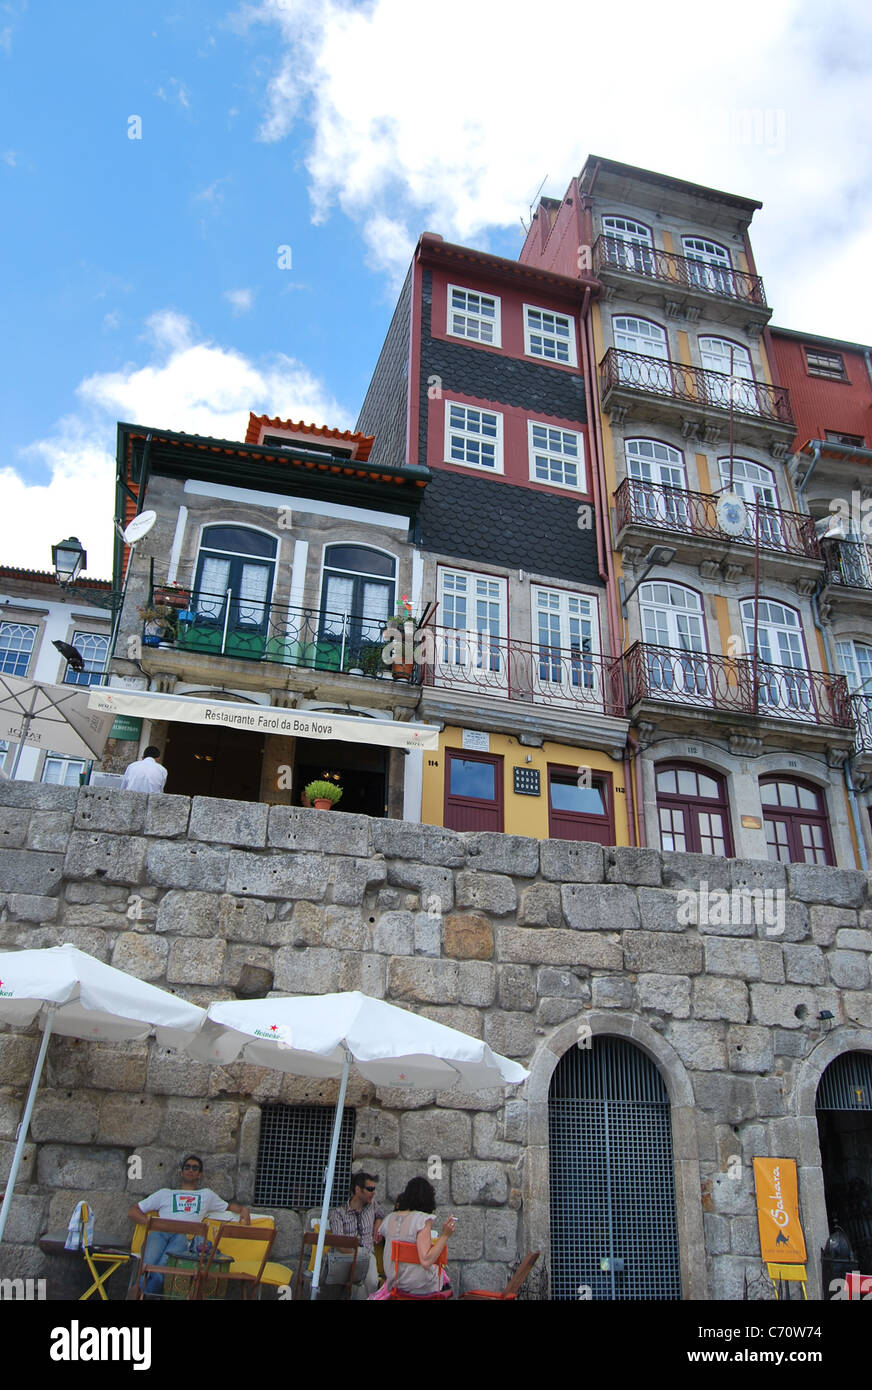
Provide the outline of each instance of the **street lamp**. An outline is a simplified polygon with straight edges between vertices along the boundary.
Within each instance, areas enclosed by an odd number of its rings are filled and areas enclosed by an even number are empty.
[[[622,613],[627,617],[627,602],[656,566],[666,567],[671,564],[676,554],[676,549],[661,545],[656,545],[651,547],[643,559],[645,569],[631,589],[626,592],[623,577],[619,581]]]
[[[52,547],[52,561],[57,581],[62,588],[74,584],[80,573],[87,565],[87,555],[78,538],[71,537]]]

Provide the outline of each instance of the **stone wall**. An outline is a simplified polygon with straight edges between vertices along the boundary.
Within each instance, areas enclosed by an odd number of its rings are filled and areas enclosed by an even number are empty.
[[[824,1243],[826,1220],[814,1108],[815,1085],[827,1063],[843,1051],[872,1049],[872,909],[865,873],[529,839],[261,804],[7,782],[0,784],[0,950],[68,943],[202,1005],[214,999],[360,989],[476,1035],[532,1070],[525,1087],[464,1100],[447,1094],[392,1092],[354,1081],[347,1102],[356,1108],[355,1158],[379,1176],[388,1200],[438,1155],[444,1176],[435,1182],[441,1213],[452,1209],[460,1218],[450,1249],[456,1285],[497,1287],[526,1248],[549,1249],[547,1102],[549,1082],[560,1056],[578,1043],[580,1026],[632,1040],[658,1064],[670,1096],[684,1296],[741,1298],[746,1270],[760,1270],[750,1158],[768,1153],[799,1160],[803,1222],[810,1253]],[[39,1233],[65,1227],[76,1200],[88,1194],[97,1212],[101,1238],[125,1238],[130,1202],[164,1184],[184,1151],[204,1153],[210,1185],[243,1201],[252,1197],[262,1102],[331,1104],[336,1087],[241,1065],[209,1068],[151,1044],[118,1046],[53,1039],[0,1264],[2,1275],[44,1275]],[[39,1038],[0,1031],[0,1180],[7,1166]],[[784,894],[778,922],[746,920],[723,906],[755,889]],[[275,1258],[296,1261],[303,1213],[279,1212]],[[698,923],[689,904],[704,882],[709,899]],[[142,1178],[128,1179],[128,1157],[142,1156]]]

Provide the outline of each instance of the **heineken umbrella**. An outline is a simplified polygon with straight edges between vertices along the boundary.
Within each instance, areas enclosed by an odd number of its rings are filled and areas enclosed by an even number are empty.
[[[352,1063],[363,1078],[383,1086],[476,1092],[491,1087],[523,1082],[529,1074],[521,1065],[492,1052],[484,1041],[358,992],[323,995],[212,1003],[201,1031],[186,1047],[198,1059],[223,1065],[236,1060],[308,1077],[341,1079],[326,1176],[312,1284],[312,1298],[317,1298],[325,1234],[348,1077]]]
[[[113,715],[89,708],[89,688],[80,686],[48,684],[10,675],[0,674],[0,738],[17,743],[16,769],[22,747],[27,745],[89,760],[100,757],[113,722]]]
[[[179,1048],[199,1029],[205,1017],[204,1010],[158,988],[99,961],[69,944],[51,948],[0,953],[0,1022],[23,1028],[38,1020],[43,1036],[21,1122],[0,1216],[0,1235],[2,1239],[50,1035],[54,1033],[76,1038],[112,1041],[141,1041],[154,1034],[162,1045]]]

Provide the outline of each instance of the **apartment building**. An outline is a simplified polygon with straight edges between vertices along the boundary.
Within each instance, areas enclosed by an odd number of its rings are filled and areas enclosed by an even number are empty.
[[[855,852],[843,770],[855,737],[845,677],[829,664],[813,598],[826,572],[813,522],[796,497],[788,466],[795,429],[790,391],[776,377],[767,326],[771,313],[751,249],[748,230],[758,202],[605,159],[590,157],[562,200],[542,199],[521,253],[521,263],[584,278],[587,269],[599,278],[604,293],[592,301],[589,335],[598,375],[599,431],[590,431],[601,451],[616,575],[622,599],[622,641],[637,788],[637,841],[663,850],[854,866]]]
[[[623,678],[615,653],[617,622],[589,409],[591,382],[585,323],[599,286],[592,274],[564,274],[456,246],[429,232],[421,237],[357,422],[357,429],[374,437],[372,460],[428,468],[429,477],[419,514],[412,602],[417,620],[436,604],[435,615],[419,633],[420,720],[440,727],[438,751],[424,759],[421,820],[459,830],[490,830],[625,845],[632,789],[627,779]]]

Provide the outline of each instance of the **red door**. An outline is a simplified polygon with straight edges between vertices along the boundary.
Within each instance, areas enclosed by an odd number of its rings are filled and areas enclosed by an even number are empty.
[[[446,756],[444,827],[462,831],[473,830],[503,831],[503,757],[463,750],[447,749]]]

